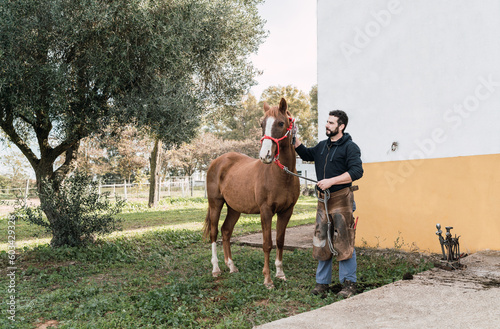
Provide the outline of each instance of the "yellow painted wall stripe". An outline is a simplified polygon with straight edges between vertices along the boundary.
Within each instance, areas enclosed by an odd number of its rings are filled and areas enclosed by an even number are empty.
[[[442,252],[436,234],[436,223],[440,223],[443,231],[445,226],[453,226],[452,234],[460,235],[460,251],[469,253],[487,249],[500,250],[500,154],[406,161],[368,163],[363,165],[365,172],[363,178],[355,183],[361,188],[354,194],[358,208],[354,216],[360,216],[356,236],[356,246],[367,244],[372,247],[393,248],[396,244],[406,250],[417,248],[421,251]]]

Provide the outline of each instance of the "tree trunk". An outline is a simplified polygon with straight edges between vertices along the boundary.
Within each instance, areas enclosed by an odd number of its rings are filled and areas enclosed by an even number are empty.
[[[158,203],[158,190],[159,174],[161,166],[161,150],[162,144],[160,140],[156,137],[155,143],[150,159],[150,182],[149,197],[149,201],[148,205],[151,209],[151,207],[155,207]]]
[[[65,245],[71,245],[70,238],[64,228],[57,224],[59,219],[57,212],[49,206],[50,202],[45,198],[54,197],[53,195],[47,195],[44,184],[49,184],[51,185],[49,189],[54,193],[58,192],[64,180],[76,167],[77,154],[79,146],[79,141],[66,150],[64,163],[55,171],[53,170],[55,159],[51,158],[41,159],[37,165],[33,167],[36,176],[37,186],[41,206],[51,226],[52,238],[50,244],[53,247],[59,247]]]

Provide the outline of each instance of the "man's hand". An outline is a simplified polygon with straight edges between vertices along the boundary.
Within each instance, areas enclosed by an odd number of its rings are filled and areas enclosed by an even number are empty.
[[[334,181],[331,177],[330,179],[324,179],[318,182],[317,185],[320,189],[324,191],[325,190],[329,188],[333,185]]]
[[[351,183],[352,179],[349,173],[347,172],[346,172],[338,176],[322,180],[317,183],[318,187],[322,190],[325,190],[329,188],[334,185],[338,185]]]
[[[296,148],[301,145],[301,143],[298,137],[296,135],[295,139],[294,148]]]
[[[301,142],[299,141],[298,134],[298,125],[295,123],[293,126],[291,133],[294,138],[292,141],[293,141],[294,148],[296,148],[301,145]]]

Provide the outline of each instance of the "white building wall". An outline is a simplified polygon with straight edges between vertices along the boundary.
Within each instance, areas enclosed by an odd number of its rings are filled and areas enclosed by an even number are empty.
[[[399,160],[424,159],[500,153],[500,0],[467,1],[447,0],[318,0],[318,53],[319,139],[325,139],[323,127],[330,109],[342,109],[348,113],[350,120],[347,130],[361,149],[364,163]],[[399,145],[392,152],[393,142]]]
[[[299,157],[297,157],[296,162],[296,169],[298,173],[302,176],[313,180],[317,180],[314,163],[310,162],[308,162],[304,163],[302,159]],[[314,184],[313,182],[307,181],[303,179],[300,179],[300,183],[303,184]]]

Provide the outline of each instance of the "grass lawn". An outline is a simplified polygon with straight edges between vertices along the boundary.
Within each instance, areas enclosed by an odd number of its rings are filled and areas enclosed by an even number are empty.
[[[47,244],[51,236],[25,223],[16,223],[16,241],[18,242],[15,279],[16,323],[7,318],[8,301],[11,295],[6,291],[9,285],[7,244],[3,244],[0,256],[3,266],[0,275],[2,306],[1,328],[35,328],[41,324],[56,324],[60,328],[246,328],[321,307],[339,300],[333,293],[323,299],[310,295],[309,291],[314,285],[316,262],[311,255],[311,250],[284,251],[284,269],[288,280],[284,282],[274,278],[275,289],[269,291],[263,284],[263,253],[261,249],[244,246],[233,246],[233,258],[240,272],[231,275],[223,263],[222,248],[218,247],[222,275],[216,279],[211,276],[211,252],[209,243],[201,239],[201,230],[206,212],[206,200],[196,199],[165,199],[157,209],[151,211],[143,204],[128,204],[125,214],[121,214],[123,230],[84,248],[67,248],[51,249]],[[360,251],[358,255],[358,283],[364,291],[401,279],[404,273],[416,273],[433,266],[423,258],[408,260],[396,251],[380,258],[373,253]],[[314,222],[316,199],[301,197],[290,223],[293,226]],[[259,216],[241,216],[233,235],[240,235],[261,230]],[[4,234],[2,243],[7,241],[7,219],[0,219],[0,228]],[[270,263],[274,264],[274,251]],[[334,274],[339,266],[334,265]]]

